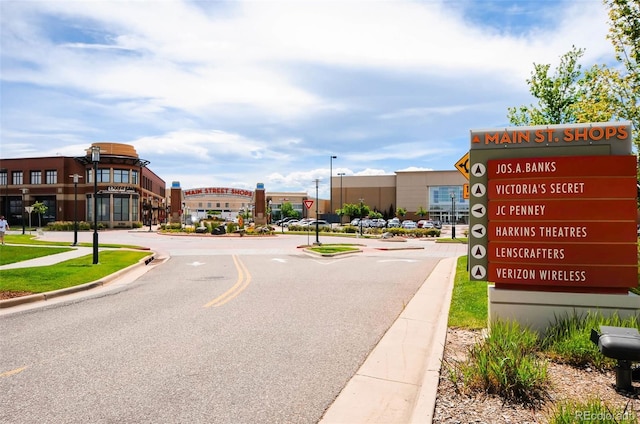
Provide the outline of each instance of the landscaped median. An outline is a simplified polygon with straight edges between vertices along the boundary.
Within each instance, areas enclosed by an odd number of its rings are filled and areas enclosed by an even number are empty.
[[[353,253],[359,253],[362,251],[359,245],[349,244],[324,244],[326,245],[303,246],[305,251],[322,256],[329,257]]]
[[[149,263],[153,258],[153,252],[141,248],[135,249],[131,246],[109,246],[113,249],[100,251],[100,264],[92,264],[93,256],[90,254],[51,265],[8,269],[0,270],[0,308],[10,307],[17,304],[50,299],[58,296],[88,289],[103,285],[119,276],[130,267]],[[11,263],[18,262],[72,250],[66,243],[45,243],[49,246],[62,246],[60,247],[38,247],[39,242],[31,237],[26,237],[7,235],[5,240],[8,244],[0,247],[0,262],[5,265]]]

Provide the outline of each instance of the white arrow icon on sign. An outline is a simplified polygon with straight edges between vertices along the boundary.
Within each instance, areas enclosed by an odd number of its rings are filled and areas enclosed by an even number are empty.
[[[486,253],[486,248],[482,245],[477,245],[472,247],[471,252],[473,257],[477,259],[481,259],[485,257]]]
[[[475,224],[472,228],[472,234],[477,238],[481,238],[485,236],[486,234],[486,228],[484,225],[480,224]]]
[[[472,174],[477,177],[483,176],[486,172],[486,168],[484,164],[478,163],[479,164],[474,164],[472,167]]]
[[[486,208],[484,205],[480,204],[474,206],[471,211],[473,216],[477,218],[480,218],[484,216],[486,212]]]
[[[472,268],[471,273],[471,274],[473,278],[481,280],[485,278],[486,274],[486,270],[485,266],[477,265]]]
[[[485,195],[486,191],[486,186],[481,183],[477,183],[472,186],[471,194],[475,197],[481,197]]]

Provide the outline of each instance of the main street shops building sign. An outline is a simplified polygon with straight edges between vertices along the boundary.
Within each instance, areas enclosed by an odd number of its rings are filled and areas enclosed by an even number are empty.
[[[485,280],[495,283],[497,289],[606,293],[626,293],[629,287],[637,287],[637,206],[636,157],[632,154],[631,125],[626,123],[599,123],[481,130],[471,131],[470,168],[470,196],[469,267],[471,280]]]

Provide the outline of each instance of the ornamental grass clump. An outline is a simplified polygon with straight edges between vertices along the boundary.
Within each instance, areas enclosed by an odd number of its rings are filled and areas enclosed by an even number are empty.
[[[600,370],[611,369],[617,361],[606,357],[599,352],[598,348],[590,339],[591,330],[599,330],[600,325],[623,327],[640,328],[640,322],[637,316],[622,319],[616,314],[605,317],[597,312],[589,312],[582,315],[573,314],[557,317],[554,323],[547,329],[543,343],[543,348],[547,355],[556,362],[568,364],[577,367],[593,367]]]
[[[513,322],[495,321],[491,326],[491,331],[487,337],[469,348],[466,361],[448,364],[449,376],[459,390],[468,391],[479,391],[500,396],[506,400],[530,406],[536,406],[543,403],[548,396],[547,389],[549,381],[547,374],[547,363],[537,353],[538,338],[536,333]]]
[[[612,424],[638,424],[638,417],[629,403],[623,408],[610,406],[598,399],[592,399],[584,402],[570,401],[564,401],[559,403],[551,412],[549,419],[549,424],[585,424],[589,423]]]

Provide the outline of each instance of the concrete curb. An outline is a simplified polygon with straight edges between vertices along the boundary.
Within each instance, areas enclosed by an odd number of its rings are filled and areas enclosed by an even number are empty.
[[[433,417],[441,364],[445,343],[452,288],[457,262],[457,256],[440,261],[397,319],[374,348],[360,368],[343,389],[321,419],[320,424],[341,424],[349,422],[368,423],[430,423]]]
[[[441,306],[440,315],[441,319],[436,323],[431,351],[422,376],[422,383],[413,410],[410,423],[431,423],[435,412],[435,405],[436,401],[442,362],[446,340],[448,325],[448,320],[457,265],[457,258],[453,258],[450,273]]]
[[[4,300],[0,300],[0,309],[13,307],[19,305],[52,299],[59,297],[93,289],[97,287],[101,287],[129,272],[139,267],[146,266],[155,259],[156,255],[155,253],[148,257],[142,258],[135,264],[106,276],[99,280],[71,287],[48,292],[18,297]]]

